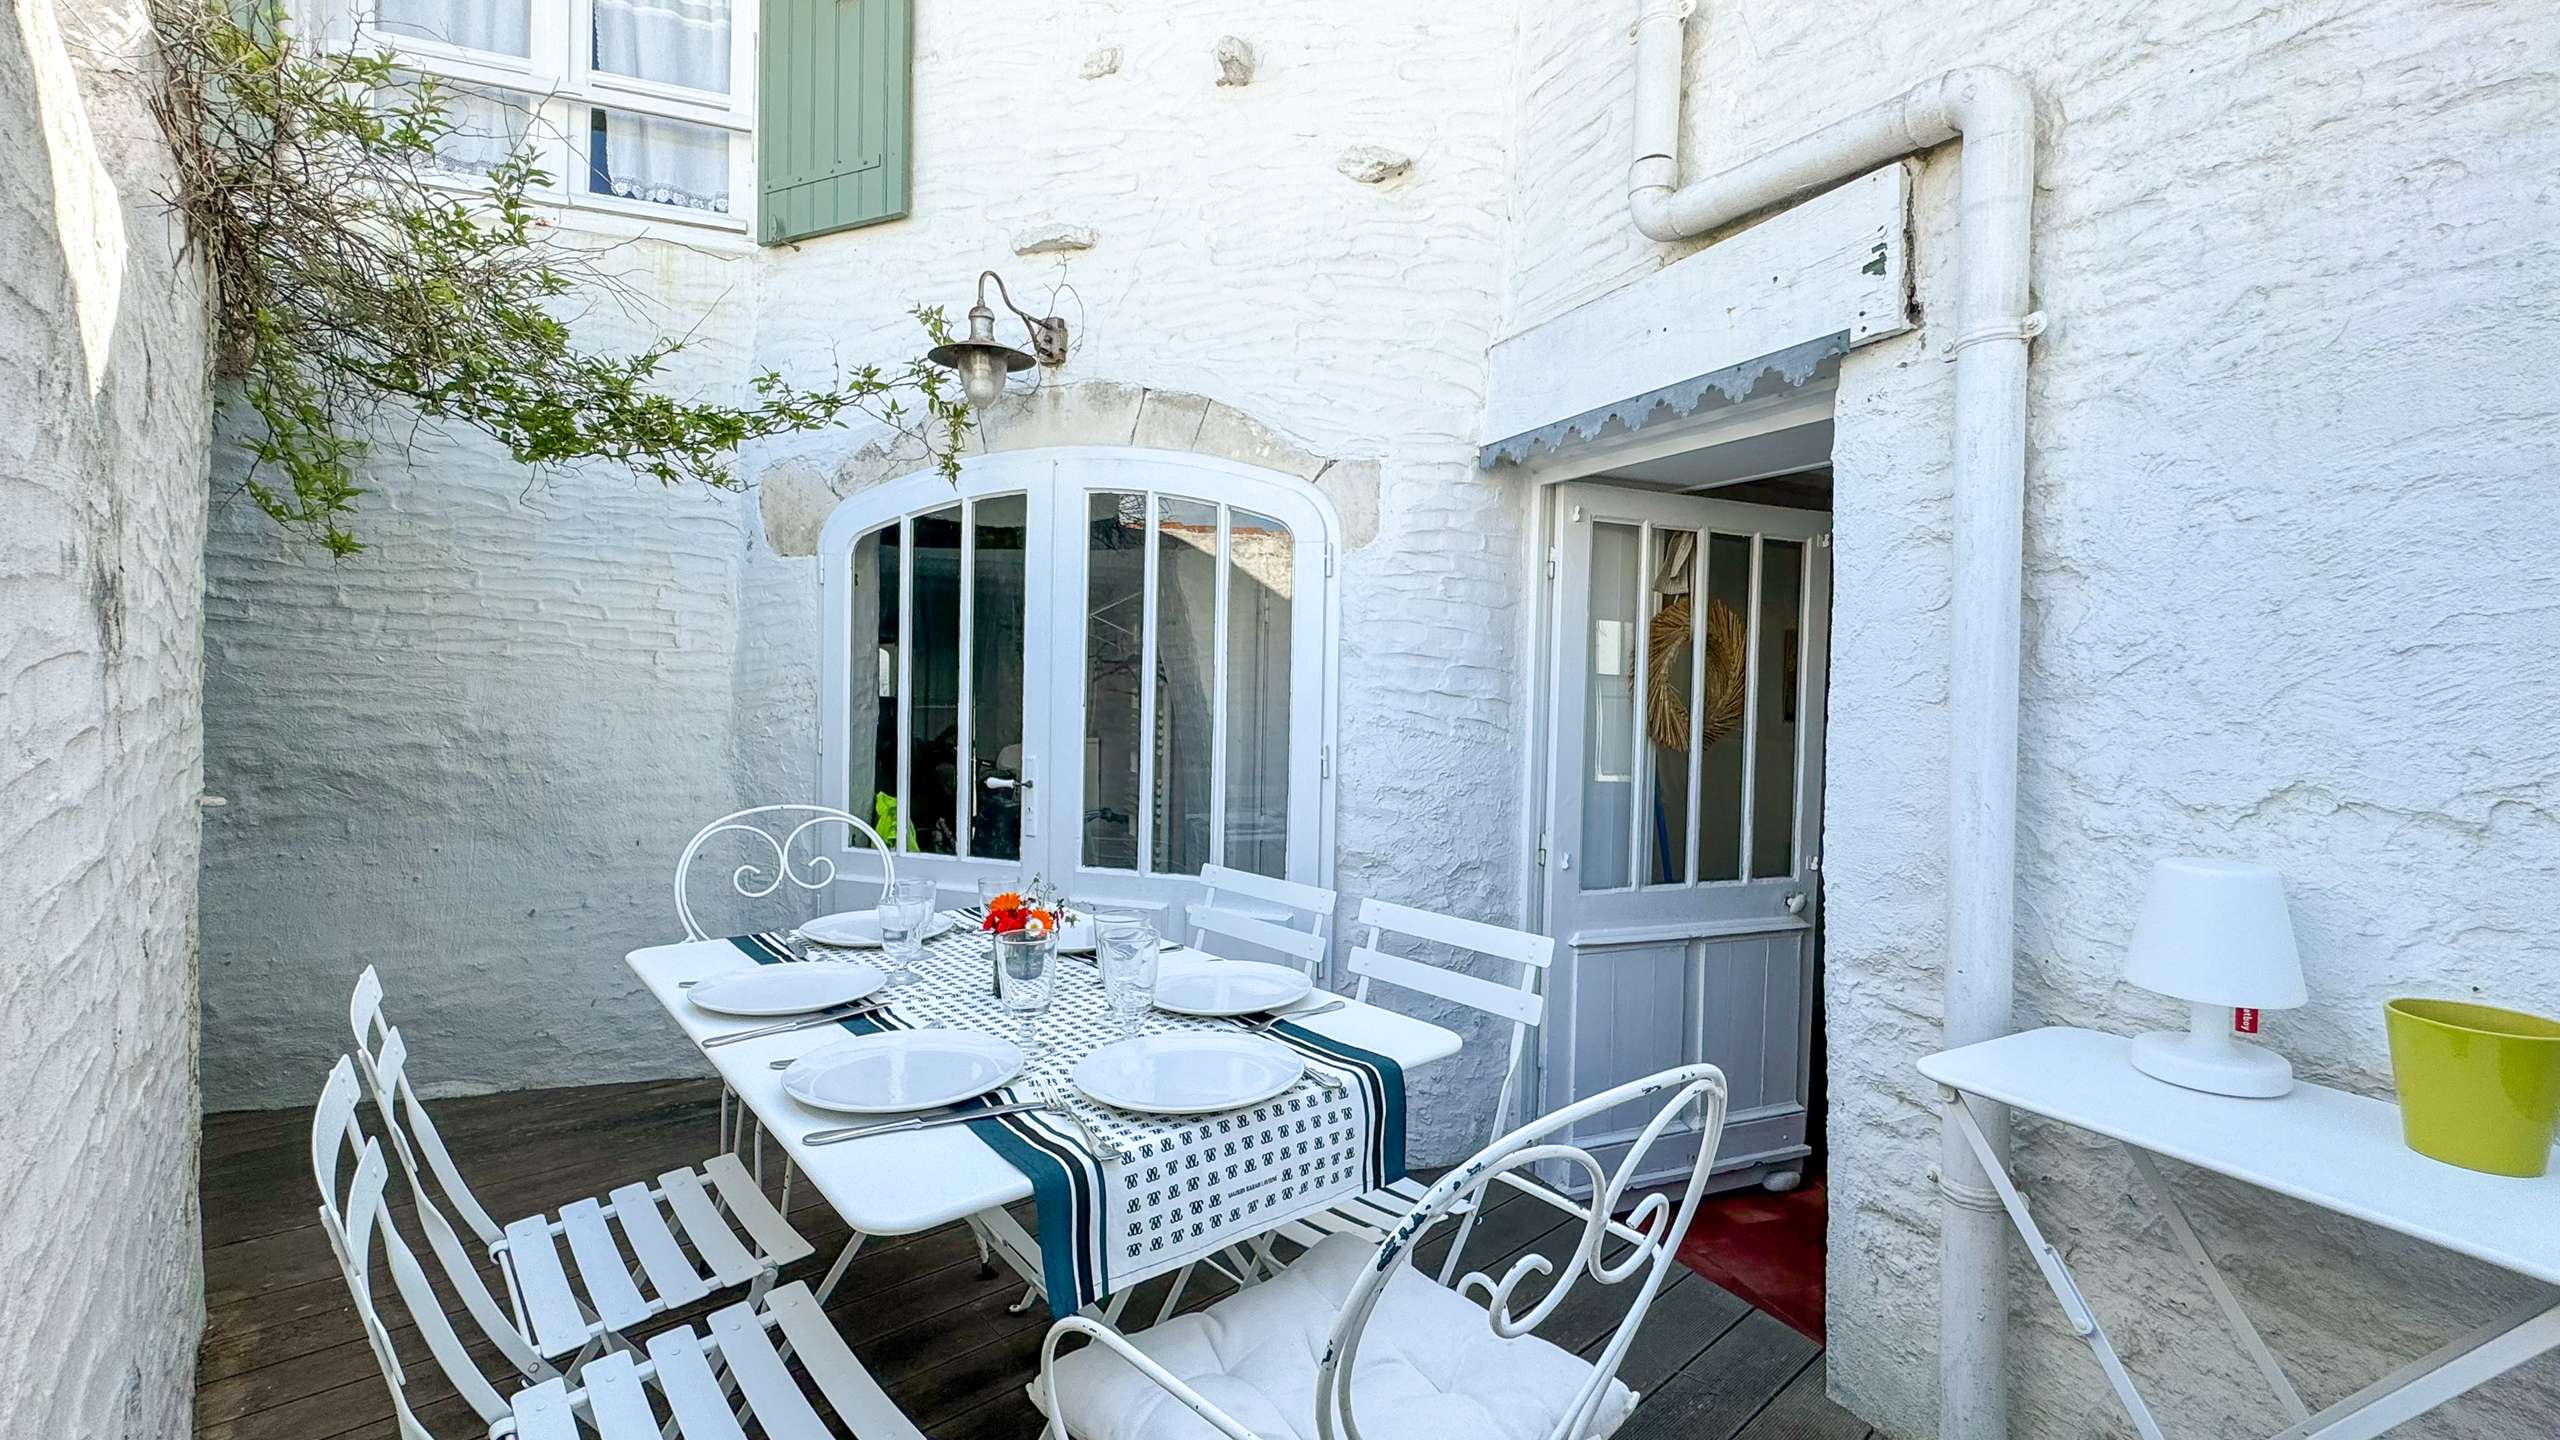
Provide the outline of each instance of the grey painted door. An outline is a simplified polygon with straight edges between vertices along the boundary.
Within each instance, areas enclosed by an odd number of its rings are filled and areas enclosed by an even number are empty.
[[[1830,574],[1829,514],[1587,484],[1556,487],[1549,776],[1542,841],[1546,924],[1559,943],[1540,1046],[1540,1099],[1548,1109],[1651,1071],[1703,1059],[1724,1068],[1732,1098],[1717,1169],[1740,1179],[1792,1170],[1805,1156]],[[1576,1139],[1613,1167],[1644,1116],[1601,1116]],[[1687,1171],[1696,1145],[1692,1135],[1658,1141],[1645,1170],[1668,1177]]]

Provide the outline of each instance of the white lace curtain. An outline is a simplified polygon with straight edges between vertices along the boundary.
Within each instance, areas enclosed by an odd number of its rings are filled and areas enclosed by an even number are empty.
[[[530,17],[528,0],[380,0],[378,26],[387,31],[465,48],[518,57],[530,57]]]
[[[591,63],[596,71],[723,94],[729,90],[731,32],[729,0],[595,0]],[[724,212],[729,209],[729,142],[726,132],[685,122],[647,117],[618,110],[599,110],[593,159],[599,184],[613,194],[651,202]]]

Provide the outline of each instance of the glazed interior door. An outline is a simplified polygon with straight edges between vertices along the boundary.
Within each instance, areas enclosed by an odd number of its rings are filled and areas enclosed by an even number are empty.
[[[1541,1100],[1550,1109],[1649,1072],[1702,1059],[1724,1068],[1732,1093],[1718,1169],[1782,1170],[1805,1154],[1830,568],[1829,514],[1590,485],[1557,488],[1550,780],[1544,837],[1547,919],[1559,944],[1544,1039]],[[1596,1118],[1576,1139],[1612,1166],[1645,1117],[1631,1111]],[[1657,1144],[1648,1173],[1686,1173],[1695,1141]]]
[[[1049,608],[1064,628],[1051,645],[1061,730],[1071,738],[1043,780],[1051,804],[1047,874],[1075,895],[1158,910],[1177,924],[1179,905],[1197,898],[1204,863],[1322,884],[1328,547],[1321,513],[1303,493],[1234,468],[1136,451],[1061,452],[1054,523],[1063,537]]]
[[[958,489],[934,474],[898,481],[831,526],[822,547],[822,601],[826,612],[821,717],[822,795],[869,820],[900,853],[900,874],[933,879],[945,889],[944,904],[973,900],[978,877],[1024,875],[1041,865],[1044,817],[1036,800],[1046,742],[1048,672],[1038,659],[1054,646],[1045,595],[1050,463],[1012,461],[968,469]],[[877,868],[857,849],[842,861],[852,874],[874,877]]]
[[[1329,630],[1325,515],[1303,489],[1246,467],[1132,450],[1093,449],[1004,454],[968,461],[958,488],[932,474],[909,477],[847,502],[822,537],[821,798],[870,819],[901,853],[900,870],[970,897],[979,877],[1038,878],[1076,898],[1153,908],[1174,927],[1205,863],[1322,884]],[[861,852],[835,852],[849,875],[877,875]]]

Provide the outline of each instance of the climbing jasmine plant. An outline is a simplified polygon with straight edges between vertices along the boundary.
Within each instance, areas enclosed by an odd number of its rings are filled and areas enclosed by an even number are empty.
[[[666,373],[687,340],[670,335],[625,353],[582,346],[572,322],[596,304],[640,305],[613,267],[618,246],[557,234],[528,194],[550,183],[529,147],[509,155],[466,184],[438,164],[439,144],[457,128],[450,94],[432,78],[398,70],[390,54],[321,49],[298,37],[279,10],[245,10],[233,0],[155,0],[167,76],[155,110],[177,157],[178,204],[208,259],[215,284],[221,365],[253,417],[246,494],[280,525],[342,557],[364,549],[352,527],[366,458],[422,421],[475,428],[535,469],[608,462],[663,483],[738,488],[734,452],[746,441],[867,418],[901,431],[951,478],[969,416],[953,376],[921,359],[849,370],[825,388],[802,388],[771,372],[753,377],[737,404],[670,393]],[[949,338],[940,311],[913,312],[933,344]]]

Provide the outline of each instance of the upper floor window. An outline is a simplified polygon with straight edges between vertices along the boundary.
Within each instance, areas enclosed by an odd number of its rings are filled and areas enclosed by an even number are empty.
[[[530,145],[551,180],[546,198],[577,206],[746,230],[753,213],[756,6],[727,0],[373,0],[367,38],[396,50],[407,64],[444,82],[457,129],[441,144],[442,159],[457,174],[484,174],[516,148]]]

